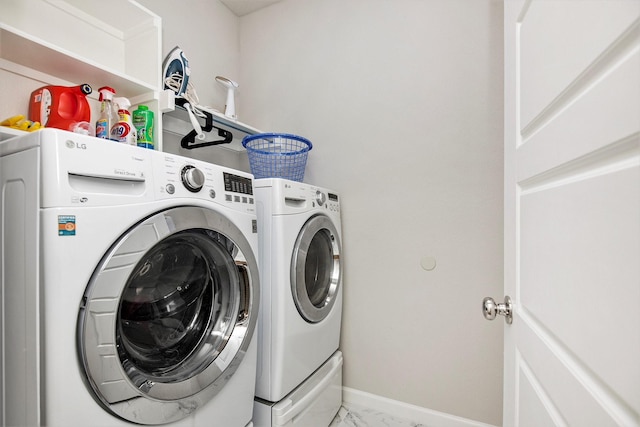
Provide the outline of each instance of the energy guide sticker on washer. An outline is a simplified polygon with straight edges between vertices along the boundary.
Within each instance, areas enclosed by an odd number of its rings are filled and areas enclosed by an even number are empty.
[[[75,215],[58,215],[58,236],[74,236],[76,233],[76,219]]]

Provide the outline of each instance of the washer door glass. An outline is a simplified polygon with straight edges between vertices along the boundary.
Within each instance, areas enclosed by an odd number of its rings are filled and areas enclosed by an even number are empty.
[[[119,417],[141,424],[163,424],[184,418],[215,396],[237,369],[248,347],[255,328],[259,296],[257,265],[251,246],[242,233],[231,221],[214,211],[197,207],[179,207],[158,213],[132,228],[109,250],[96,270],[86,290],[79,316],[78,345],[82,363],[89,383],[99,403]]]
[[[341,275],[340,254],[340,244],[337,231],[331,220],[323,215],[317,215],[308,220],[302,228],[294,247],[291,266],[291,288],[295,304],[302,317],[310,323],[315,323],[319,322],[328,316],[336,300]]]
[[[130,377],[144,376],[146,381],[180,381],[198,373],[217,356],[228,340],[235,323],[239,302],[238,272],[234,260],[226,248],[217,243],[221,236],[214,240],[209,236],[214,232],[201,229],[192,229],[169,236],[155,245],[138,263],[127,283],[121,298],[116,324],[116,341],[120,359],[130,372]]]

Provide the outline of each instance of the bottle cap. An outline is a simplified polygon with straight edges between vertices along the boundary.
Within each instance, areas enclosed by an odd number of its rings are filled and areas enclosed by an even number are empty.
[[[92,92],[92,87],[87,83],[81,84],[83,85],[78,86],[78,88],[82,94],[87,95],[91,94]]]

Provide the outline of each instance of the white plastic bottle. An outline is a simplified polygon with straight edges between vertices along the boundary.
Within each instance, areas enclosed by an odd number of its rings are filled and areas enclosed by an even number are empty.
[[[95,133],[96,137],[104,139],[110,139],[110,133],[113,126],[117,123],[118,119],[117,111],[112,101],[115,93],[115,89],[105,86],[99,89],[100,96],[99,97],[99,101],[101,101],[101,106],[100,117],[96,122],[96,129]]]
[[[133,125],[129,109],[131,105],[130,101],[126,98],[122,97],[116,97],[114,100],[118,107],[118,121],[111,129],[111,139],[125,144],[137,146],[137,133],[135,128]]]

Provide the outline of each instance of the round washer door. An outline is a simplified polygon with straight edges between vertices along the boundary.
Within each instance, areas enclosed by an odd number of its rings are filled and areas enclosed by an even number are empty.
[[[199,207],[177,207],[160,212],[139,223],[117,241],[107,253],[95,271],[85,292],[79,314],[78,347],[83,368],[97,401],[116,416],[140,424],[164,424],[184,418],[214,397],[238,368],[247,350],[256,325],[259,296],[258,270],[254,253],[241,231],[229,220],[217,212]]]
[[[341,272],[340,254],[341,250],[338,233],[332,221],[326,215],[318,215],[310,218],[303,226],[296,241],[293,251],[290,276],[291,280],[291,290],[295,304],[300,314],[307,322],[314,323],[320,322],[329,315],[337,297],[340,284]]]

